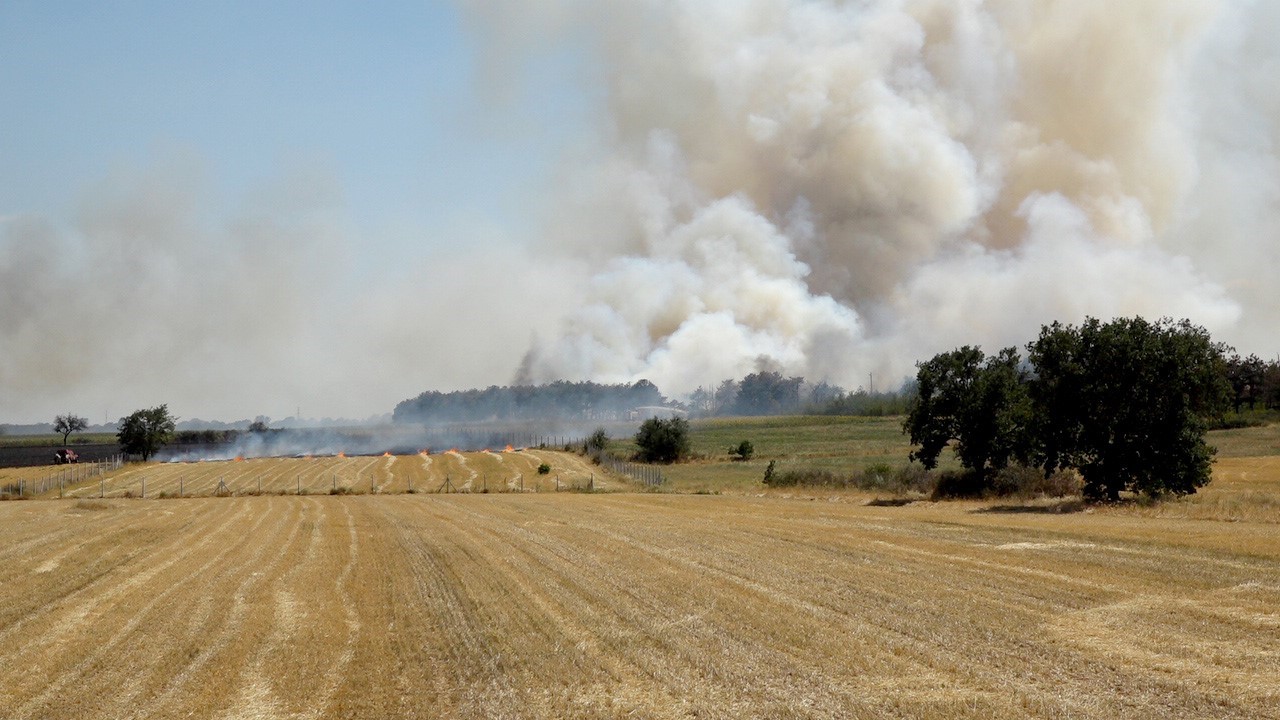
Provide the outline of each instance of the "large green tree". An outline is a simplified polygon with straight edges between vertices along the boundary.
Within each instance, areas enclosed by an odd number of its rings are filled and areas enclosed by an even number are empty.
[[[1088,499],[1116,500],[1122,492],[1189,494],[1208,482],[1214,449],[1205,443],[1206,418],[1222,414],[1231,404],[1232,392],[1227,377],[1224,346],[1212,342],[1207,331],[1185,320],[1149,322],[1141,318],[1122,318],[1105,323],[1091,317],[1078,328],[1057,323],[1043,328],[1039,338],[1027,346],[1036,377],[1029,386],[1035,409],[1034,434],[1037,441],[1039,463],[1049,472],[1063,468],[1078,468],[1085,482],[1084,491]]]
[[[144,461],[148,460],[164,445],[171,441],[175,433],[176,419],[169,412],[166,404],[154,408],[135,411],[131,415],[121,418],[117,435],[120,444],[124,452],[128,454],[140,455]]]
[[[1016,348],[1006,348],[988,359],[978,347],[966,346],[937,356],[917,367],[917,395],[902,426],[913,444],[920,447],[909,455],[929,469],[936,468],[941,451],[950,444],[962,466],[984,479],[1014,460],[1026,457],[1024,434],[1030,410],[1025,377]]]

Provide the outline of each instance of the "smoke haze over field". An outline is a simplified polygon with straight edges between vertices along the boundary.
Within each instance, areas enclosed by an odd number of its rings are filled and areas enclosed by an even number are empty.
[[[768,366],[857,387],[872,372],[891,379],[911,373],[913,361],[963,343],[1020,344],[1032,339],[1042,323],[1131,314],[1188,317],[1246,349],[1272,353],[1277,292],[1263,269],[1276,267],[1280,226],[1276,46],[1267,39],[1280,27],[1276,3],[1210,2],[863,1],[756,0],[743,3],[662,2],[575,3],[543,31],[593,39],[607,93],[598,144],[570,177],[579,182],[563,197],[549,234],[556,246],[574,246],[597,263],[583,308],[569,318],[561,334],[533,350],[532,377],[590,376],[608,380],[645,376],[671,393]],[[503,19],[494,46],[548,14],[544,3],[531,2],[524,17],[480,2],[479,16]]]
[[[150,150],[75,183],[69,211],[0,205],[0,421],[31,422],[70,410],[98,420],[164,402],[181,416],[219,417],[377,414],[420,392],[530,380],[652,381],[671,396],[764,368],[857,388],[872,373],[887,384],[912,374],[914,361],[961,344],[1004,345],[1030,341],[1043,322],[1123,315],[1188,317],[1244,351],[1273,355],[1280,288],[1268,275],[1280,264],[1280,46],[1280,3],[1238,0],[987,0],[748,0],[736,3],[666,0],[459,0],[456,6],[475,66],[455,71],[469,89],[409,116],[458,145],[458,156],[426,151],[406,175],[435,177],[419,195],[471,208],[438,223],[376,216],[374,197],[393,195],[400,177],[380,166],[288,162],[231,191],[219,180],[224,157],[169,127]],[[355,157],[414,156],[396,143],[414,131],[356,127],[347,109],[416,107],[418,89],[388,100],[338,93],[330,115],[310,110],[275,132],[286,137],[323,119],[341,130],[312,140],[321,149],[340,143]],[[559,158],[515,169],[500,159],[522,154]],[[455,69],[428,63],[431,83]],[[262,63],[262,73],[291,71],[282,64]]]

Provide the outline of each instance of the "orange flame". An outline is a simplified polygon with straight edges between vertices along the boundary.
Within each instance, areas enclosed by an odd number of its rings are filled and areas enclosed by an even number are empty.
[[[391,457],[391,453],[388,451],[389,452],[384,452],[383,455],[385,457]]]
[[[422,449],[419,454],[425,456],[429,456],[430,454],[430,450],[428,449]]]
[[[340,451],[337,455],[338,458],[345,458],[346,456],[345,452]]]
[[[514,450],[513,446],[509,444],[504,447],[504,452],[513,452]]]
[[[242,462],[246,459],[242,456],[236,456],[234,459],[235,462]]]

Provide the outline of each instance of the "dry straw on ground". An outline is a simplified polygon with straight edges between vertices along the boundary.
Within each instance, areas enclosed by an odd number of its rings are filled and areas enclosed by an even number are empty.
[[[970,503],[869,507],[846,496],[819,498],[527,493],[519,494],[238,497],[148,501],[113,498],[0,504],[0,661],[7,670],[0,701],[5,718],[385,718],[389,717],[654,718],[1280,718],[1280,543],[1274,522],[1141,516],[1128,510],[1056,514]],[[352,483],[375,482],[394,489],[402,462],[430,474],[450,460],[351,458]],[[467,467],[501,475],[511,457],[469,457]]]

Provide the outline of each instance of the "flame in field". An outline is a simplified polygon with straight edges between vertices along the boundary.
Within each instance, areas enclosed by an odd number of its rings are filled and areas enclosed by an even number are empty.
[[[244,462],[245,458],[242,456],[236,456],[234,459],[235,462]]]
[[[419,453],[420,455],[425,456],[429,456],[430,454],[430,450],[428,449],[422,449]]]
[[[340,458],[346,458],[346,453],[341,451],[337,453],[337,457]]]
[[[504,451],[509,453],[514,451],[514,449],[512,445],[509,444],[505,446]]]
[[[391,453],[388,451],[386,452],[384,452],[383,455],[385,457],[391,457]]]

